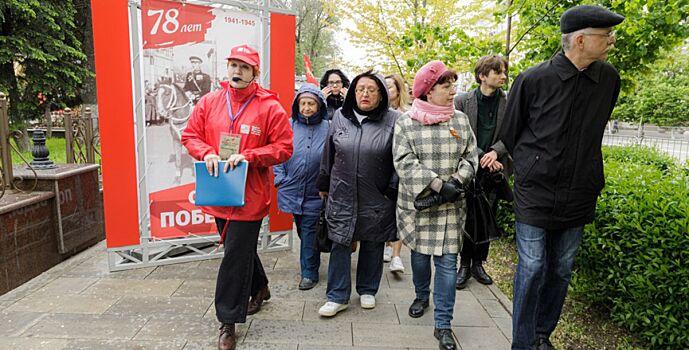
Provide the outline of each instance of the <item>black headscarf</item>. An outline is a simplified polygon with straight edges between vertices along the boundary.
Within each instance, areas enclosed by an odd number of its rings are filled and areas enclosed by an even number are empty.
[[[354,116],[354,111],[361,115],[366,115],[368,118],[376,120],[381,118],[388,110],[388,104],[389,102],[387,86],[384,77],[381,75],[372,71],[367,71],[356,76],[353,80],[351,85],[355,87],[348,90],[342,109],[342,114],[346,117],[351,119],[352,118],[356,119]],[[360,78],[366,77],[374,80],[378,86],[379,92],[381,95],[381,100],[378,106],[373,110],[365,112],[360,110],[357,105],[355,88]]]

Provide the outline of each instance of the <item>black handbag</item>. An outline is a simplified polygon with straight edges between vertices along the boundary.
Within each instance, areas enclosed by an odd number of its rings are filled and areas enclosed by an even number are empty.
[[[318,251],[324,253],[330,253],[332,246],[332,241],[328,237],[328,229],[327,222],[325,216],[327,200],[327,197],[322,200],[322,204],[318,221],[317,220],[316,231],[313,248]]]
[[[477,177],[468,187],[466,200],[467,204],[467,216],[465,226],[466,236],[475,244],[485,243],[500,238],[501,232],[497,224],[493,211],[481,184],[481,172]]]
[[[480,185],[485,193],[495,193],[496,198],[499,200],[503,200],[509,202],[513,202],[514,197],[513,192],[511,188],[507,179],[502,172],[489,173],[479,170]]]

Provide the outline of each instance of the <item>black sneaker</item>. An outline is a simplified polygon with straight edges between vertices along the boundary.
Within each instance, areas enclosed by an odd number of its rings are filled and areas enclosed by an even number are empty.
[[[302,278],[299,284],[298,289],[301,290],[309,290],[315,287],[318,283],[318,281],[315,281],[308,278]]]
[[[536,343],[537,347],[535,348],[538,350],[555,350],[555,349],[551,342],[546,338],[539,338]]]

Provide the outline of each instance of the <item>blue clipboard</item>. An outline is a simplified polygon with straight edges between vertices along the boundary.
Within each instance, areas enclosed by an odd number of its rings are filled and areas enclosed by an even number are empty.
[[[227,173],[223,171],[227,161],[219,161],[219,171],[217,177],[208,174],[205,162],[201,161],[195,162],[196,183],[195,202],[196,206],[225,206],[240,207],[245,205],[245,191],[248,166],[248,162],[244,160],[239,163],[233,170],[229,170]]]

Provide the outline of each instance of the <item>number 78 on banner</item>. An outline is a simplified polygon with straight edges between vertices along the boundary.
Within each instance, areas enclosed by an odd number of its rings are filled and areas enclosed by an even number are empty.
[[[142,20],[144,49],[172,47],[184,44],[203,42],[205,39],[205,34],[212,25],[215,15],[212,7],[203,6],[158,0],[142,1]]]

